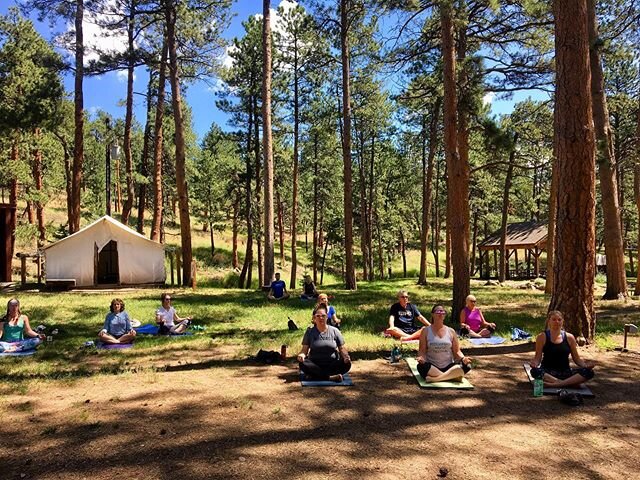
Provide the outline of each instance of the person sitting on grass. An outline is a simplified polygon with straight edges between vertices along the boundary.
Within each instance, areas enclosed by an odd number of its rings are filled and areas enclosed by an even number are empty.
[[[304,275],[303,292],[300,297],[303,300],[313,300],[318,298],[318,293],[315,285],[311,278],[311,276],[307,274],[308,275]]]
[[[288,299],[290,296],[286,289],[286,283],[280,279],[280,273],[275,273],[275,280],[271,283],[269,291],[267,298],[270,300],[274,300],[278,301],[281,300]]]
[[[156,311],[156,322],[159,326],[159,335],[179,335],[184,333],[190,325],[193,318],[189,316],[183,318],[179,317],[176,310],[171,304],[172,299],[170,293],[163,293],[161,296],[161,306]]]
[[[496,324],[487,322],[484,317],[481,310],[476,306],[477,302],[476,296],[470,295],[466,297],[466,307],[460,311],[459,319],[460,325],[460,335],[467,335],[471,338],[485,338],[490,337],[496,328]]]
[[[318,302],[314,308],[316,308],[319,306],[324,306],[327,312],[327,324],[334,327],[340,329],[341,323],[341,319],[337,317],[337,314],[335,308],[329,304],[328,294],[321,293],[318,297]]]
[[[446,311],[443,306],[437,305],[432,308],[432,325],[422,329],[420,337],[419,348],[417,360],[417,369],[426,382],[455,381],[460,381],[465,374],[470,370],[471,359],[461,352],[459,342],[455,331],[444,324]]]
[[[398,291],[398,302],[392,305],[390,309],[389,326],[385,331],[385,333],[403,341],[408,341],[420,338],[420,334],[422,327],[415,324],[416,319],[425,326],[430,326],[429,322],[420,312],[417,307],[409,302],[409,293],[405,290]]]
[[[21,313],[19,299],[13,298],[7,302],[7,312],[0,320],[0,352],[9,353],[27,351],[35,349],[45,338],[45,334],[39,334],[31,329],[28,317]]]
[[[340,330],[327,324],[327,308],[323,305],[317,305],[313,312],[313,326],[308,328],[303,337],[301,350],[297,357],[300,369],[308,379],[323,380],[329,380],[337,382],[343,382],[343,375],[351,369],[351,360]]]
[[[111,301],[110,308],[110,313],[106,315],[105,321],[102,329],[98,335],[100,342],[107,344],[128,344],[133,343],[137,332],[132,328],[130,319],[128,314],[125,310],[125,305],[122,299],[115,298]]]
[[[542,378],[545,386],[558,388],[578,385],[592,379],[594,375],[593,368],[596,366],[594,362],[581,359],[577,349],[577,343],[574,335],[563,330],[564,318],[561,312],[553,310],[548,313],[546,324],[546,330],[537,336],[535,356],[531,364],[531,375],[535,378]],[[570,368],[569,355],[572,357],[578,369]]]

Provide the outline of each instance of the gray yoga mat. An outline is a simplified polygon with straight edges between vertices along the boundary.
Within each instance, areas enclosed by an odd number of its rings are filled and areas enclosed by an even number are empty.
[[[578,393],[584,397],[596,397],[586,384],[580,384],[579,388],[557,387],[544,387],[543,392],[544,395],[558,395],[560,390],[565,390],[570,393]],[[524,368],[527,376],[532,386],[534,380],[531,374],[531,366],[527,363],[523,363]]]

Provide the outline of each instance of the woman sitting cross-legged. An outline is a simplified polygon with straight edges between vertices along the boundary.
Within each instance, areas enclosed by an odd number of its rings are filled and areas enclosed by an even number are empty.
[[[554,387],[564,387],[576,385],[586,382],[594,377],[593,369],[595,366],[595,362],[582,360],[579,355],[577,348],[577,343],[574,335],[563,330],[564,317],[560,311],[550,311],[547,315],[546,330],[538,335],[536,339],[536,350],[534,360],[529,364],[532,368],[531,373],[534,378],[542,378],[545,386]],[[576,369],[570,368],[569,354],[573,359],[576,365],[581,368]]]
[[[434,382],[454,380],[460,380],[470,369],[471,359],[462,354],[456,332],[444,324],[446,311],[442,305],[437,305],[432,308],[432,322],[430,326],[423,328],[419,341],[419,351],[417,359],[418,364],[417,369],[426,382]]]
[[[45,338],[44,334],[39,334],[31,329],[28,317],[20,312],[20,303],[15,297],[8,301],[6,315],[0,319],[0,352],[6,353],[27,351],[35,349]]]
[[[193,318],[189,316],[183,318],[179,317],[178,313],[171,303],[172,299],[170,293],[162,293],[161,298],[162,306],[156,310],[156,322],[159,326],[159,335],[177,335],[185,333],[191,324]]]
[[[307,328],[302,341],[302,348],[297,357],[301,371],[309,378],[320,380],[330,380],[341,383],[344,374],[351,369],[351,359],[345,346],[345,342],[340,330],[327,324],[327,308],[323,305],[317,305],[313,312],[313,318],[314,326]]]
[[[110,305],[110,313],[106,316],[103,328],[98,335],[100,341],[109,344],[128,344],[134,341],[136,333],[132,328],[130,319],[126,311],[124,301],[118,298],[114,298]]]
[[[460,323],[460,335],[467,335],[472,338],[490,337],[496,328],[496,324],[487,322],[484,317],[481,310],[476,306],[477,300],[475,296],[469,295],[466,299],[466,307],[460,311],[459,319]]]

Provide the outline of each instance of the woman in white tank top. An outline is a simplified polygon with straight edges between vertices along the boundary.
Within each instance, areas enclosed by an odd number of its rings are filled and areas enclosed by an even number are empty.
[[[454,380],[460,381],[464,375],[470,370],[471,359],[462,354],[456,333],[453,329],[445,325],[446,310],[441,305],[437,305],[432,308],[432,324],[428,327],[424,328],[420,337],[419,350],[417,359],[419,372],[427,382],[434,382]]]

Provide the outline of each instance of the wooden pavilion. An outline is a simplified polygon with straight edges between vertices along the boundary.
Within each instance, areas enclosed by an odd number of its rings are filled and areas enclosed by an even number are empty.
[[[530,221],[508,224],[507,228],[506,237],[507,278],[535,278],[539,276],[545,276],[546,272],[540,270],[539,259],[540,255],[546,248],[547,235],[547,222],[538,222]],[[479,253],[479,270],[480,278],[489,278],[491,274],[490,255],[493,251],[493,262],[495,274],[499,271],[498,258],[500,248],[501,230],[497,230],[478,245]],[[526,267],[519,262],[518,250],[524,251],[524,259]],[[514,257],[513,264],[510,260]]]

